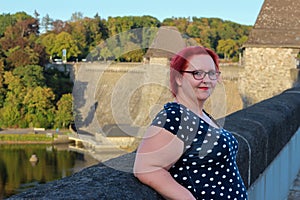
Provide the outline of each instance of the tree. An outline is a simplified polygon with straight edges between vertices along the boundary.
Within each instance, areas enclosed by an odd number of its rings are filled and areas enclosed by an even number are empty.
[[[56,113],[55,122],[56,126],[60,128],[67,128],[70,124],[74,122],[73,111],[73,101],[72,94],[68,93],[69,94],[64,94],[61,98],[57,103],[57,109]]]
[[[28,65],[25,67],[18,67],[14,69],[13,73],[14,75],[19,77],[22,81],[22,83],[25,87],[29,88],[34,88],[38,86],[42,86],[42,87],[46,86],[45,83],[45,78],[43,74],[43,69],[41,66],[35,65]]]
[[[44,58],[44,48],[36,42],[38,37],[39,32],[39,28],[37,20],[32,18],[28,18],[22,21],[17,21],[17,23],[12,26],[8,27],[5,32],[3,37],[0,40],[0,44],[2,48],[3,53],[6,58],[4,62],[12,69],[18,66],[25,66],[29,64],[43,64]]]
[[[78,47],[76,42],[70,34],[66,32],[60,32],[56,37],[56,39],[52,51],[60,57],[62,57],[62,50],[65,49],[67,50],[66,58],[69,59],[72,57],[79,57],[77,56],[81,53]]]
[[[24,104],[25,114],[25,120],[30,127],[41,127],[50,128],[52,125],[54,121],[55,108],[53,104],[54,98],[55,100],[55,95],[51,89],[49,88],[41,87],[40,86],[33,88],[29,88],[25,97],[22,103]]]
[[[103,60],[106,61],[109,57],[113,56],[112,52],[107,48],[109,47],[103,47],[105,48],[101,48],[100,51],[100,56],[105,59]]]
[[[6,127],[19,127],[19,124],[21,124],[22,114],[22,102],[24,98],[26,92],[25,88],[22,84],[22,82],[20,78],[16,76],[15,77],[11,71],[8,72],[5,72],[4,77],[4,84],[6,85],[7,89],[6,93],[6,97],[4,101],[4,105],[2,109],[0,109],[0,125]]]
[[[238,47],[235,41],[231,39],[226,39],[228,40],[220,40],[217,47],[217,51],[218,53],[222,53],[224,55],[224,59],[227,60],[231,58],[234,54],[234,53],[238,51]]]
[[[57,53],[55,49],[54,50],[54,46],[56,41],[56,34],[55,34],[51,32],[52,33],[45,34],[41,36],[41,43],[45,48],[46,53],[47,53],[50,57],[49,61],[50,60],[52,61],[53,56]]]
[[[42,19],[41,25],[43,26],[46,33],[50,30],[52,29],[53,18],[52,20],[48,14],[46,14]]]
[[[81,12],[74,12],[76,13],[72,13],[71,20],[69,21],[74,22],[79,21],[83,19],[83,13]]]
[[[56,20],[52,22],[52,26],[53,28],[52,32],[56,34],[58,34],[62,32],[66,32],[70,33],[71,31],[71,29],[70,24],[61,20]]]

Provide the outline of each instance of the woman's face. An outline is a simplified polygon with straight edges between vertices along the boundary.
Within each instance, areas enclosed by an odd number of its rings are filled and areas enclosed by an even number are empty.
[[[192,73],[184,72],[183,72],[181,82],[181,87],[185,97],[189,98],[189,100],[196,100],[200,102],[204,102],[212,93],[217,83],[218,79],[214,80],[210,80],[209,74],[205,74],[204,78],[200,80],[196,80],[193,75]],[[216,70],[214,62],[212,58],[208,55],[192,55],[188,60],[189,62],[187,67],[184,71],[192,71],[200,70],[204,72],[212,72],[210,73],[216,72]]]

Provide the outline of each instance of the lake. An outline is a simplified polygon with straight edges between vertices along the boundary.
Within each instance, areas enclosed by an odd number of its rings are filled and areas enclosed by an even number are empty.
[[[36,186],[36,185],[63,178],[64,177],[69,176],[89,166],[95,165],[99,162],[90,155],[69,150],[68,145],[60,145],[28,144],[18,144],[10,145],[6,144],[0,146],[0,199],[3,199],[13,195],[24,191],[29,188]],[[34,159],[36,154],[36,159]]]

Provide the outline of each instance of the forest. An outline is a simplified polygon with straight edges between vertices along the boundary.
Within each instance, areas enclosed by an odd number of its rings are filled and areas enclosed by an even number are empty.
[[[119,62],[141,62],[147,50],[143,44],[143,38],[133,32],[110,42],[110,45],[101,45],[118,34],[134,30],[144,30],[141,28],[158,28],[162,26],[175,26],[184,38],[191,38],[199,44],[215,50],[223,62],[238,62],[238,56],[253,26],[242,25],[231,21],[227,21],[217,18],[179,17],[166,18],[162,22],[151,16],[136,16],[110,17],[103,19],[96,13],[93,18],[86,17],[80,12],[73,13],[69,20],[65,21],[52,19],[48,14],[42,18],[36,10],[32,15],[23,12],[0,14],[0,128],[22,128],[33,127],[56,128],[66,128],[74,123],[72,105],[72,90],[73,84],[70,80],[68,73],[46,68],[46,64],[59,60],[64,60],[69,62],[88,61],[99,61],[104,62],[108,60]],[[151,31],[140,34],[144,37],[152,37]],[[125,49],[134,49],[138,49],[131,52]],[[122,54],[119,52],[127,52]]]

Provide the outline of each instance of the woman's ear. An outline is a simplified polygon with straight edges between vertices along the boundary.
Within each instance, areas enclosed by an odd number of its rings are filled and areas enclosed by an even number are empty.
[[[183,78],[181,74],[178,74],[175,78],[176,83],[178,87],[181,87],[182,83],[182,78]]]

